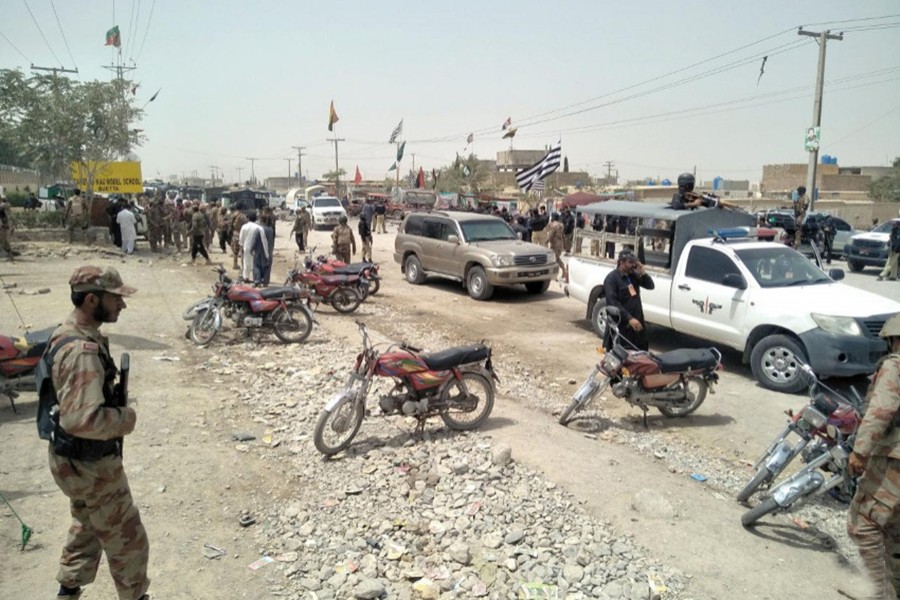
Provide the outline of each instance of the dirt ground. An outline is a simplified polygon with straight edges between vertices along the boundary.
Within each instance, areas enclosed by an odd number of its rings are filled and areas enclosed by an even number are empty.
[[[260,553],[238,521],[242,509],[258,514],[290,493],[291,475],[277,461],[265,462],[241,451],[231,434],[249,426],[249,417],[233,409],[233,385],[197,369],[181,314],[186,305],[206,295],[214,276],[211,270],[153,256],[139,243],[140,258],[121,259],[89,249],[64,257],[27,254],[15,263],[0,263],[2,282],[26,291],[50,287],[48,295],[0,295],[0,332],[20,333],[22,322],[39,329],[62,321],[70,310],[66,281],[75,265],[112,264],[138,291],[117,324],[105,328],[115,356],[124,351],[132,353],[132,402],[138,411],[138,425],[125,444],[126,471],[152,543],[150,569],[154,599],[270,598],[267,577],[280,577],[275,571],[247,569]],[[859,586],[860,576],[821,535],[794,525],[789,517],[775,517],[752,533],[740,527],[741,505],[669,468],[653,457],[558,424],[554,416],[500,395],[484,433],[510,445],[514,456],[572,492],[590,512],[630,533],[655,556],[694,577],[688,589],[694,598],[835,598],[838,589]],[[559,381],[560,407],[592,366],[597,339],[583,318],[584,307],[565,296],[557,283],[541,298],[523,292],[498,290],[495,300],[481,303],[471,300],[457,283],[435,280],[416,288],[405,283],[392,257],[394,235],[375,235],[375,259],[382,263],[383,289],[371,302],[385,303],[413,318],[413,327],[369,321],[370,328],[414,342],[418,331],[433,329],[459,342],[488,339],[495,350],[495,365],[501,378],[517,371],[506,365],[539,367]],[[36,394],[25,391],[17,402],[18,414],[0,397],[0,490],[35,533],[24,551],[18,551],[19,525],[8,508],[0,506],[0,598],[51,598],[56,591],[55,569],[69,521],[66,499],[56,487],[47,469],[46,444],[37,438],[34,422]],[[727,352],[721,385],[694,417],[651,426],[714,456],[726,456],[737,465],[754,460],[784,423],[783,409],[802,406],[803,398],[766,392],[754,384],[736,352]],[[675,507],[678,518],[658,519],[632,511],[630,504],[637,491],[655,489]],[[322,328],[354,345],[359,343],[353,319],[323,310],[318,317]],[[291,224],[281,221],[273,280],[280,281],[293,259],[294,244],[285,237]],[[105,564],[84,600],[116,597]],[[664,350],[693,342],[670,332],[653,330],[653,349]],[[227,555],[214,561],[203,557],[205,543],[228,549]],[[617,419],[638,413],[624,405],[609,405],[606,410]],[[328,249],[328,232],[314,232],[313,243]],[[315,349],[298,347],[299,356]]]

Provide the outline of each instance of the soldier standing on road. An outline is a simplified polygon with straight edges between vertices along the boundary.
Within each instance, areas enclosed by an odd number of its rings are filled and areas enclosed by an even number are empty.
[[[147,211],[148,240],[150,245],[151,251],[155,253],[161,251],[162,238],[163,234],[164,217],[162,205],[162,199],[155,199]]]
[[[300,210],[296,214],[294,224],[291,233],[293,233],[295,237],[295,241],[298,246],[299,252],[305,252],[309,231],[311,227],[311,221],[310,216],[305,206],[301,206]]]
[[[9,206],[4,196],[0,196],[0,250],[7,252],[9,262],[14,260],[14,254],[11,247],[9,239],[13,229]]]
[[[218,240],[220,248],[223,253],[227,253],[227,245],[230,240],[231,228],[231,220],[226,207],[221,207],[218,212],[217,225]]]
[[[76,227],[80,228],[83,232],[88,226],[88,215],[87,204],[85,200],[81,195],[81,189],[75,188],[72,197],[69,198],[65,210],[64,219],[67,225],[68,235],[68,240],[70,244],[74,242],[74,232]]]
[[[822,229],[826,264],[831,264],[832,260],[833,248],[832,248],[836,230],[833,219],[831,215],[826,215],[822,223]]]
[[[565,243],[564,228],[559,213],[554,212],[551,216],[551,219],[544,232],[546,236],[546,243],[556,255],[556,261],[560,269],[560,277],[565,280],[566,274],[566,266],[562,259]]]
[[[376,202],[374,209],[375,223],[374,232],[379,233],[387,233],[385,225],[386,211],[385,202]]]
[[[796,191],[797,193],[797,198],[794,202],[793,211],[794,209],[795,224],[794,249],[799,251],[802,237],[802,226],[806,216],[810,202],[810,200],[806,193],[806,188],[803,186],[799,186]]]
[[[146,594],[150,581],[147,575],[149,544],[138,510],[134,505],[122,462],[122,438],[135,430],[136,414],[132,407],[124,406],[115,382],[118,371],[109,351],[108,341],[98,330],[103,323],[114,323],[126,306],[123,298],[137,291],[124,285],[117,271],[110,267],[83,266],[75,270],[69,282],[74,310],[65,323],[53,333],[48,351],[55,353],[51,377],[58,400],[58,416],[49,450],[49,466],[55,482],[69,499],[72,523],[61,557],[57,579],[60,584],[58,600],[77,600],[82,594],[82,587],[95,581],[101,555],[105,553],[119,600],[150,600]]]
[[[564,235],[565,239],[565,252],[568,253],[573,250],[572,243],[574,235],[575,224],[575,218],[572,214],[568,206],[564,206],[562,209],[562,216],[561,214]]]
[[[205,239],[209,226],[208,219],[205,213],[199,208],[201,207],[194,205],[191,218],[191,228],[190,232],[192,241],[191,250],[191,264],[194,264],[198,253],[204,257],[207,264],[212,264],[205,247]]]
[[[171,249],[174,245],[180,252],[180,248],[175,242],[175,238],[177,225],[176,216],[176,207],[174,202],[168,199],[163,202],[162,207],[163,222],[162,225],[162,236],[163,244],[166,249]]]
[[[347,224],[347,217],[343,215],[339,217],[339,223],[332,232],[333,252],[337,259],[346,263],[351,262],[351,256],[356,254],[356,241],[352,231]]]
[[[889,240],[889,255],[885,266],[877,278],[879,282],[886,278],[891,281],[897,280],[898,274],[898,270],[900,270],[900,219],[893,222]]]
[[[856,435],[853,451],[850,455],[848,466],[851,475],[862,473],[849,511],[848,532],[856,544],[878,598],[895,599],[900,588],[900,569],[897,562],[900,558],[900,462],[900,429],[897,425],[900,418],[900,313],[887,320],[879,335],[887,340],[889,353],[880,363],[867,396],[864,415]]]
[[[546,229],[548,225],[548,219],[545,206],[541,205],[537,211],[532,215],[530,224],[529,226],[532,232],[532,242],[546,247],[547,241]]]
[[[604,296],[607,306],[617,307],[620,312],[620,322],[619,329],[621,334],[639,350],[649,350],[649,344],[646,332],[642,303],[640,296],[640,288],[654,290],[655,284],[650,276],[644,272],[644,266],[631,251],[626,249],[620,252],[616,269],[609,273],[604,282]],[[611,340],[604,338],[604,347],[611,350]]]
[[[358,230],[361,246],[361,261],[372,261],[372,245],[373,241],[372,232],[369,222],[365,218],[361,217],[359,221]]]
[[[366,198],[365,202],[361,210],[360,219],[366,221],[371,234],[374,223],[375,207],[372,198]]]
[[[178,253],[181,253],[185,244],[187,232],[185,222],[185,208],[181,199],[177,199],[175,204],[174,211],[174,219],[172,227],[172,237]]]
[[[235,209],[232,211],[231,230],[231,241],[233,256],[233,268],[236,269],[242,268],[239,264],[239,257],[242,252],[240,241],[240,233],[242,228],[247,222],[247,216],[240,210]]]

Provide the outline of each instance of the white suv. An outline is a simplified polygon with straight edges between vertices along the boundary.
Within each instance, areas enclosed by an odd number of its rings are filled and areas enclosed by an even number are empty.
[[[338,223],[341,216],[347,217],[347,214],[338,198],[329,196],[319,196],[312,199],[311,219],[312,227],[317,230],[322,227],[327,227],[334,228]]]

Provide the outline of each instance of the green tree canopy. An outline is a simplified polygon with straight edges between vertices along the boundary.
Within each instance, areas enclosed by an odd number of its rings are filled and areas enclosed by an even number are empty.
[[[875,200],[900,202],[900,157],[896,157],[893,162],[893,166],[891,174],[873,181],[870,185],[869,190],[870,197]]]

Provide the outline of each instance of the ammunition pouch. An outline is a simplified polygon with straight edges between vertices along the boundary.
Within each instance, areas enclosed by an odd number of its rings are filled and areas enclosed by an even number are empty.
[[[54,453],[59,456],[71,459],[85,461],[96,461],[109,456],[121,456],[121,446],[119,440],[91,440],[70,435],[57,425],[51,444]]]

